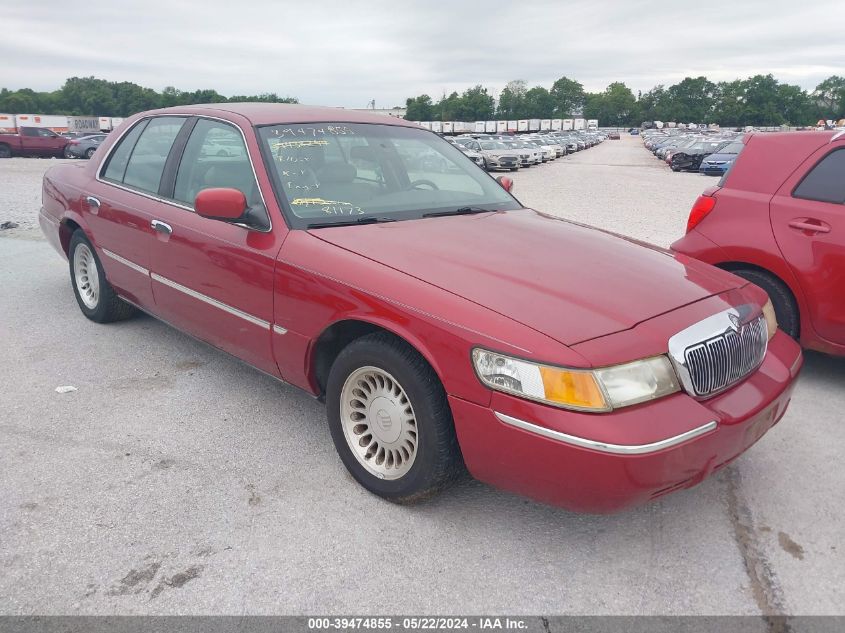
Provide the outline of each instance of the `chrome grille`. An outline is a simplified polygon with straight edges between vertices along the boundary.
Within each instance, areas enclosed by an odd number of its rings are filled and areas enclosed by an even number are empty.
[[[751,306],[743,306],[737,309],[731,309],[707,319],[670,338],[670,354],[686,390],[697,397],[707,397],[720,392],[736,384],[759,367],[766,353],[768,338],[765,317],[759,316],[737,327],[743,320],[740,315],[749,311]]]

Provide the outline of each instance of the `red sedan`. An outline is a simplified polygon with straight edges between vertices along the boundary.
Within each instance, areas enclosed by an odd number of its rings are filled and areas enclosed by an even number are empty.
[[[419,500],[445,487],[466,469],[482,481],[573,509],[606,513],[695,484],[740,455],[784,415],[802,360],[799,346],[778,329],[771,304],[761,289],[721,270],[631,240],[524,208],[510,193],[507,178],[497,182],[448,142],[410,122],[335,109],[263,104],[224,104],[151,111],[128,119],[87,164],[54,167],[45,175],[41,227],[56,249],[68,258],[72,285],[82,312],[97,323],[125,319],[139,308],[325,401],[332,437],[341,460],[361,485],[390,501]]]
[[[801,132],[797,133],[753,134],[745,137],[743,149],[718,186],[707,190],[696,202],[690,214],[686,235],[671,246],[673,250],[733,272],[763,288],[771,298],[780,327],[808,348],[833,354],[845,355],[845,132]]]

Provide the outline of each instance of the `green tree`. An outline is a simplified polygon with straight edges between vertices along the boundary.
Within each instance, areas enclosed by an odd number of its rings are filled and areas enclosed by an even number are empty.
[[[670,120],[669,112],[670,108],[667,92],[662,85],[658,85],[640,96],[638,102],[639,118],[643,121],[666,121]]]
[[[434,114],[434,105],[430,96],[426,94],[415,97],[406,99],[406,110],[405,119],[413,121],[430,121],[435,119]]]
[[[552,116],[556,118],[570,118],[574,113],[583,110],[585,99],[585,94],[582,84],[576,81],[563,76],[558,79],[553,83],[550,93],[553,104]]]
[[[770,125],[782,125],[786,120],[780,106],[778,91],[778,81],[770,74],[768,75],[756,75],[746,80],[745,89],[743,114],[740,124],[757,126]]]
[[[812,99],[815,103],[817,111],[818,118],[828,119],[831,118],[837,119],[845,117],[845,77],[834,75],[821,82],[812,93]]]
[[[509,82],[500,94],[497,112],[496,116],[500,119],[510,120],[522,118],[522,111],[527,90],[527,86],[525,80],[514,80]]]
[[[694,78],[688,77],[666,90],[666,110],[663,114],[666,119],[671,121],[705,123],[712,122],[717,93],[717,85],[702,76]]]
[[[461,108],[461,100],[460,96],[457,92],[453,92],[448,96],[444,96],[437,105],[434,111],[434,116],[433,120],[450,121],[458,120]]]
[[[591,119],[598,119],[600,125],[622,126],[634,124],[638,114],[636,98],[630,89],[622,82],[613,82],[601,93],[586,94],[584,110],[584,118]]]
[[[541,86],[536,86],[527,91],[524,98],[520,118],[525,119],[529,119],[533,118],[540,119],[551,118],[554,110],[554,101],[549,91],[545,88]]]
[[[492,96],[488,94],[488,90],[480,85],[468,89],[461,95],[458,107],[458,120],[466,121],[487,120],[493,118],[494,108],[494,100]]]

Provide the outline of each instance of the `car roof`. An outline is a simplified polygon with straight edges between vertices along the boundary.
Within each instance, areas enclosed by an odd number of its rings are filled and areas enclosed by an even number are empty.
[[[725,186],[729,188],[762,193],[774,193],[789,176],[811,155],[826,144],[830,144],[835,136],[833,132],[805,131],[803,132],[749,133],[743,139],[745,147],[729,173]],[[834,144],[838,147],[842,146],[845,138],[841,137]]]
[[[264,103],[260,102],[232,103],[201,104],[160,109],[142,113],[146,115],[177,114],[223,116],[234,114],[242,116],[254,125],[313,123],[326,122],[357,123],[369,123],[421,128],[417,123],[385,115],[344,109],[337,107],[314,106],[297,104]]]

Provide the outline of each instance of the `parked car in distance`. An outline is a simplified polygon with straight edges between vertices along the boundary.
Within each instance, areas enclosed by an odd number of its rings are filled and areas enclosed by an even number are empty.
[[[95,152],[107,135],[103,134],[97,134],[95,135],[84,136],[69,140],[65,148],[64,155],[65,158],[84,158],[91,159]]]
[[[135,115],[85,163],[56,165],[45,173],[40,224],[50,244],[69,261],[71,284],[80,310],[93,322],[127,319],[139,308],[326,402],[330,434],[344,466],[364,488],[391,501],[416,502],[444,488],[467,469],[478,479],[547,502],[582,511],[611,512],[696,484],[746,450],[784,415],[802,360],[799,345],[778,329],[767,294],[743,279],[697,261],[524,207],[510,192],[510,179],[493,179],[453,146],[412,122],[349,110],[263,103],[169,108]],[[240,142],[243,151],[234,157],[209,156],[203,149],[221,135]],[[426,171],[426,161],[412,159],[433,153],[450,166],[446,171]],[[325,494],[343,494],[342,484]],[[305,467],[294,476],[309,478]]]
[[[45,128],[29,127],[21,127],[17,134],[0,133],[0,158],[9,158],[15,156],[62,157],[70,140]]]
[[[716,140],[701,140],[689,146],[672,153],[670,162],[670,166],[673,171],[698,171],[701,164],[705,157],[717,152],[728,145],[730,141],[718,139]]]
[[[513,150],[517,153],[519,161],[521,167],[530,167],[535,164],[538,153],[537,149],[531,148],[523,141],[517,137],[500,141],[507,147]]]
[[[745,137],[744,147],[720,183],[700,196],[691,210],[686,235],[671,246],[673,250],[731,271],[763,288],[771,298],[781,328],[808,348],[833,354],[845,355],[845,190],[845,133],[815,132],[755,133]]]
[[[520,167],[519,153],[515,150],[507,146],[504,142],[497,140],[485,140],[483,139],[477,142],[481,153],[484,157],[488,170],[502,170],[517,171]]]
[[[700,173],[706,175],[716,175],[721,176],[728,170],[744,147],[741,139],[731,142],[716,152],[704,158],[699,168]]]
[[[486,162],[481,152],[475,151],[451,138],[447,138],[448,142],[457,148],[480,167],[486,170]]]

